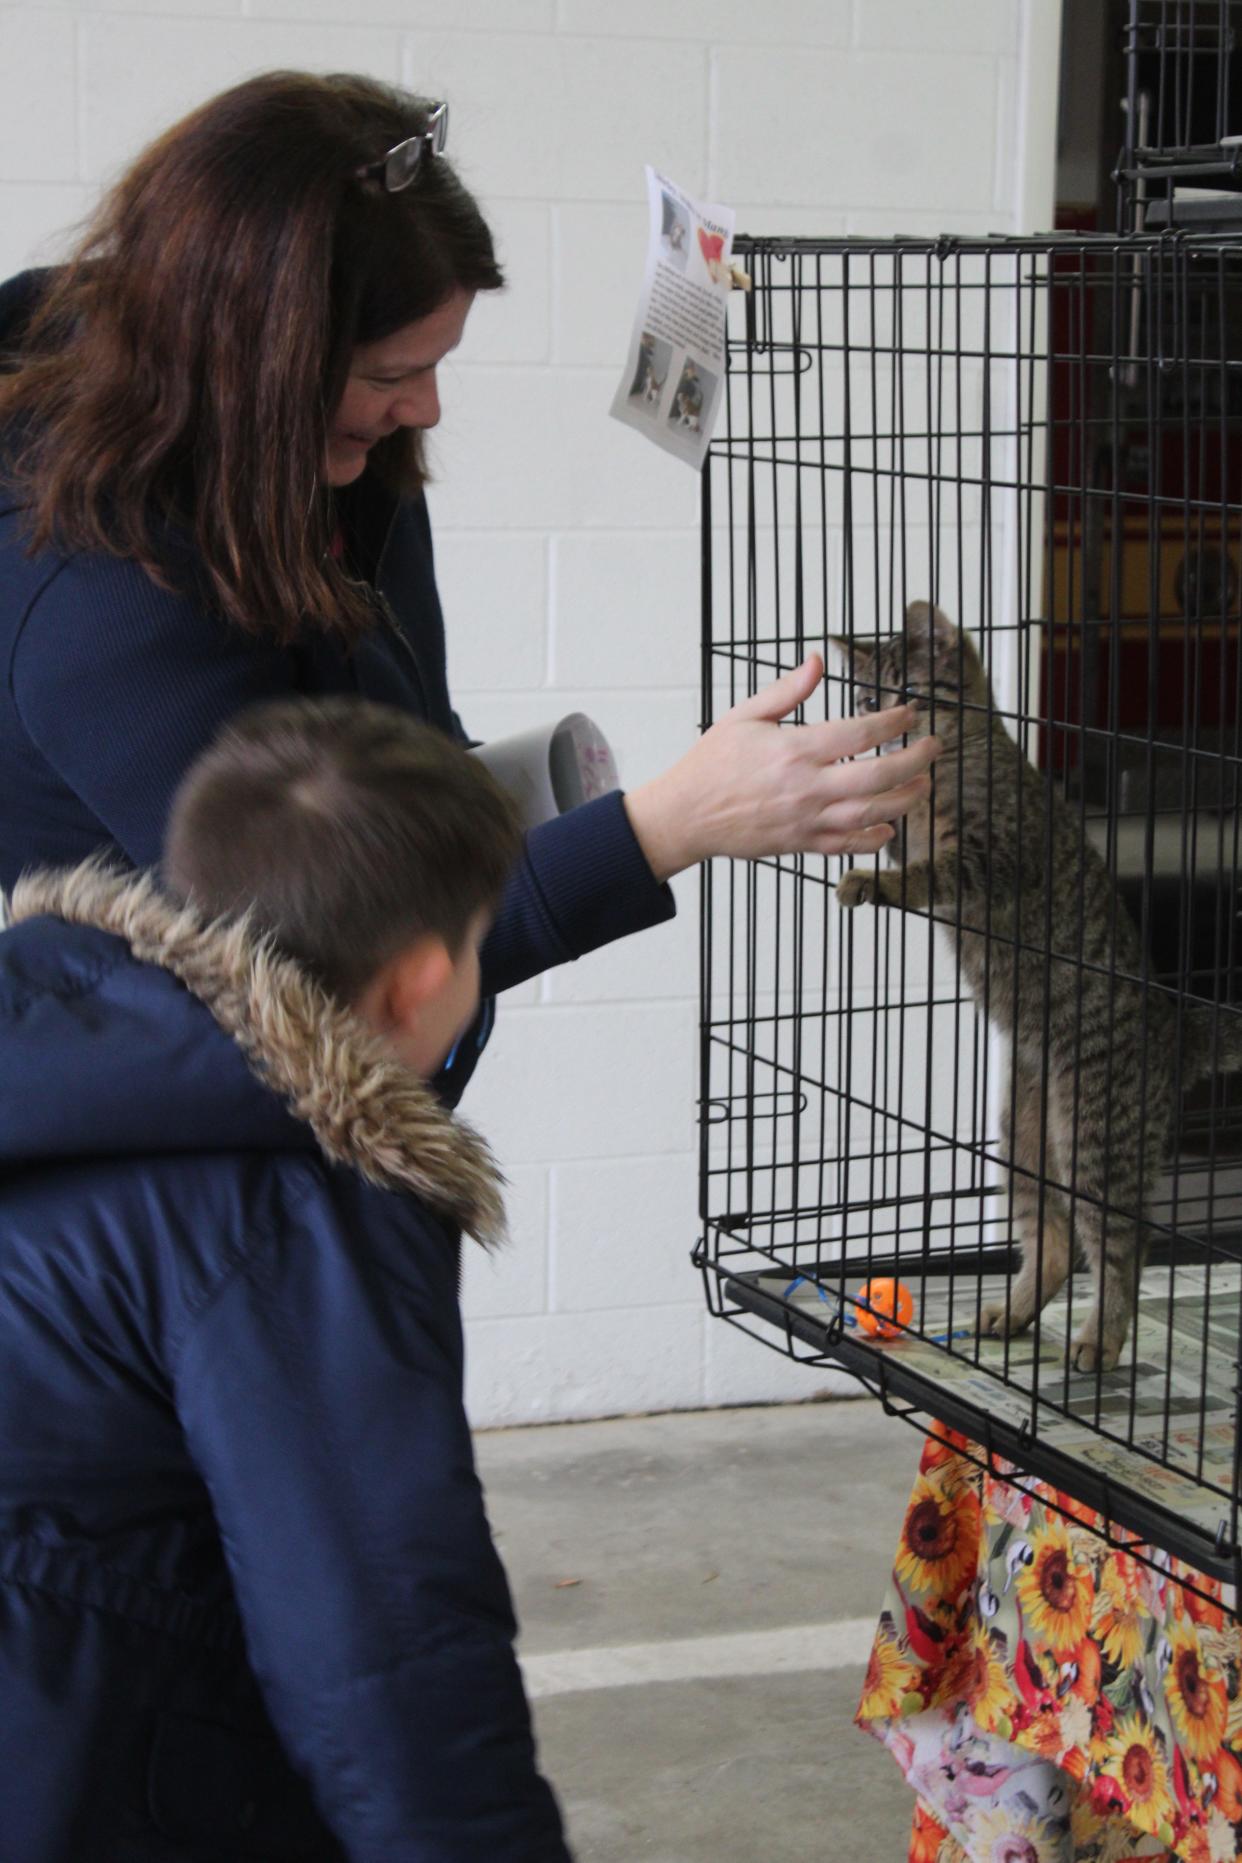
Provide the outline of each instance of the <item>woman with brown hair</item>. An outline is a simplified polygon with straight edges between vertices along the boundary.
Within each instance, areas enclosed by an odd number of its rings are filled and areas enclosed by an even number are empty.
[[[70,864],[102,846],[141,866],[157,860],[169,801],[184,770],[234,711],[282,695],[350,692],[402,706],[455,734],[424,487],[423,432],[439,419],[435,368],[459,341],[474,295],[503,284],[486,223],[444,156],[447,109],[360,77],[269,73],[210,100],[148,147],[105,199],[73,260],[58,273],[25,274],[0,292],[0,519],[0,886],[32,864]],[[822,671],[815,657],[711,729],[670,771],[624,798],[616,792],[533,832],[484,957],[486,995],[673,914],[668,877],[708,856],[876,849],[926,784],[927,746],[851,763],[847,759],[899,734],[901,716],[777,731],[774,724],[810,696]],[[442,1088],[456,1098],[491,1027],[488,1007]]]

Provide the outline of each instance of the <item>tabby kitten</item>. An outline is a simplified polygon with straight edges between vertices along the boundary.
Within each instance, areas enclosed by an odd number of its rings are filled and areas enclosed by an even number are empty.
[[[1022,1245],[1022,1265],[1005,1301],[983,1308],[981,1332],[1021,1332],[1063,1285],[1079,1246],[1093,1265],[1094,1302],[1071,1347],[1077,1371],[1109,1370],[1117,1361],[1128,1331],[1146,1238],[1143,1214],[1173,1135],[1175,1018],[1170,998],[1141,986],[1141,942],[1099,854],[1082,832],[1079,818],[1029,763],[996,715],[990,685],[972,642],[939,610],[917,601],[906,611],[904,636],[834,642],[850,656],[858,710],[884,708],[909,700],[919,707],[915,736],[933,729],[943,742],[930,799],[910,813],[887,854],[897,871],[855,866],[839,882],[836,895],[845,908],[873,903],[927,914],[960,932],[960,965],[974,996],[1008,1041],[1010,1074],[1004,1095],[1003,1157],[1009,1166],[1015,1234]],[[1040,1224],[1040,1175],[1046,1180]]]

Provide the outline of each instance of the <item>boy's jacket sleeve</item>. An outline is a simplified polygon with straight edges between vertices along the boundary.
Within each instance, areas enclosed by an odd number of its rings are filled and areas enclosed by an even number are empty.
[[[537,1769],[529,1714],[513,1649],[514,1621],[505,1577],[491,1540],[460,1393],[460,1330],[455,1296],[456,1252],[428,1218],[424,1232],[407,1199],[362,1191],[366,1235],[349,1233],[352,1195],[314,1199],[240,1265],[192,1325],[178,1363],[176,1401],[192,1453],[208,1484],[242,1615],[248,1653],[278,1734],[352,1863],[567,1863],[555,1797]]]

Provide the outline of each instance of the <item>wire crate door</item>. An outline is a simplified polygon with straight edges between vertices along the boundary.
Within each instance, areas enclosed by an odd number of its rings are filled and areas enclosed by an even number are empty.
[[[725,435],[713,450],[706,477],[705,564],[709,595],[704,697],[707,720],[817,649],[829,674],[808,715],[842,718],[857,704],[848,655],[832,642],[900,631],[908,606],[931,598],[968,621],[982,642],[999,708],[1029,737],[1040,671],[1038,636],[1021,623],[1038,605],[1046,466],[1047,290],[1038,268],[1014,252],[967,255],[896,243],[863,251],[776,252],[756,259],[756,290],[731,357]],[[960,984],[951,934],[905,916],[844,913],[834,894],[846,863],[809,857],[718,869],[705,878],[703,1214],[722,1228],[721,1250],[766,1257],[793,1276],[838,1258],[985,1245],[1002,1222],[987,1140],[999,1130],[1004,1070],[985,1016]]]

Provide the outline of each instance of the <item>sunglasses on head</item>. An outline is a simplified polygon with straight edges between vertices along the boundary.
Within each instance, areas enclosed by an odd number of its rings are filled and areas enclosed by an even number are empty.
[[[356,178],[360,180],[381,180],[386,191],[392,193],[402,191],[413,181],[424,155],[434,157],[443,153],[447,139],[448,107],[446,101],[433,105],[423,130],[394,146],[380,160],[355,170]]]

